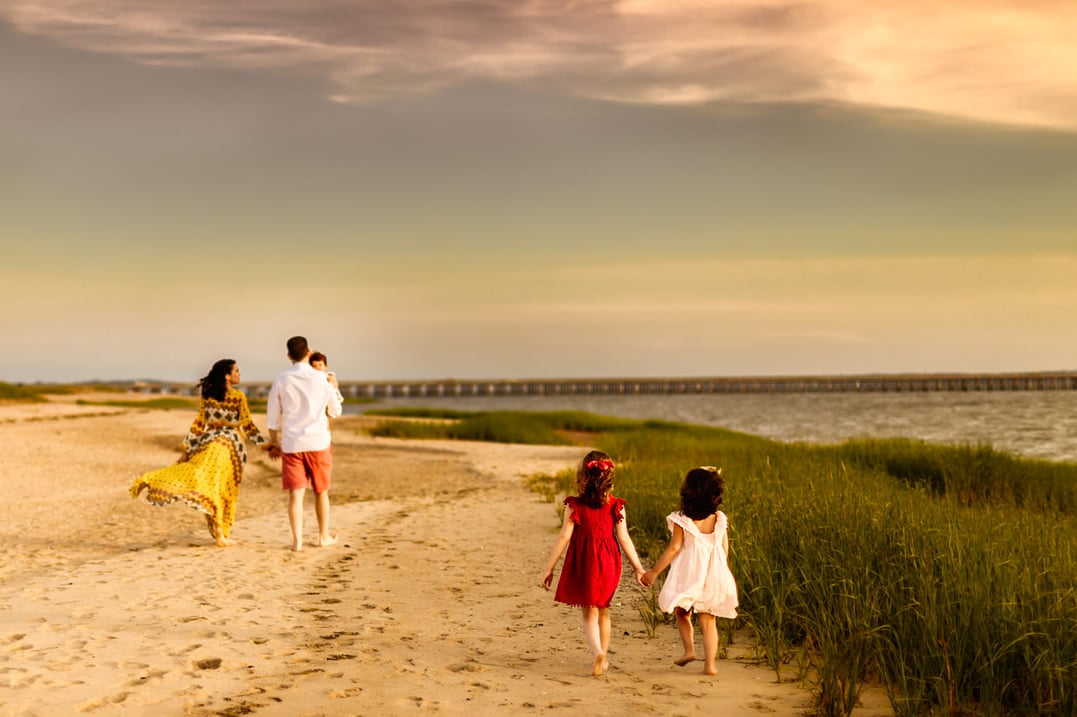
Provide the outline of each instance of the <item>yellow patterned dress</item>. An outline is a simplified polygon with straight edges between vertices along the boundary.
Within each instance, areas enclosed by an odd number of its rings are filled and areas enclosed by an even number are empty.
[[[229,389],[222,402],[208,397],[202,399],[197,416],[183,442],[189,460],[144,474],[136,479],[130,490],[134,499],[145,489],[147,501],[154,505],[166,505],[176,501],[181,501],[205,514],[210,533],[217,539],[227,538],[235,518],[236,502],[247,456],[244,444],[244,434],[258,446],[266,442],[251,418],[245,394],[235,389]]]

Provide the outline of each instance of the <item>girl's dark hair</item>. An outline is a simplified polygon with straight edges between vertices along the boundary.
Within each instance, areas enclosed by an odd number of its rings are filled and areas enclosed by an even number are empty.
[[[680,492],[682,513],[693,520],[701,520],[716,512],[723,499],[724,485],[721,475],[721,469],[710,467],[699,467],[689,471],[684,479]]]
[[[593,508],[599,508],[606,504],[608,496],[613,487],[614,471],[614,465],[608,454],[595,450],[588,453],[583,459],[577,471],[577,489],[579,502],[586,506]]]
[[[310,356],[309,361],[312,365],[316,361],[321,361],[328,366],[327,358],[324,353],[316,352],[312,352]]]
[[[227,391],[226,376],[231,373],[236,361],[232,359],[221,359],[214,363],[208,374],[199,380],[202,398],[211,398],[218,401],[223,401]]]

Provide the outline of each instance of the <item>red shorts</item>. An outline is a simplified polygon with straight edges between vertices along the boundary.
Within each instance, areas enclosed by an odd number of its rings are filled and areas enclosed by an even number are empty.
[[[322,493],[329,489],[332,465],[332,450],[329,448],[324,450],[294,453],[282,453],[282,488],[286,490],[304,489],[311,485],[316,493]]]

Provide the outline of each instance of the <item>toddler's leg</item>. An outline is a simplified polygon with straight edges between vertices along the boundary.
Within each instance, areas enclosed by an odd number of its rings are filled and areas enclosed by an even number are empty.
[[[701,612],[699,616],[702,635],[705,659],[704,674],[711,675],[717,675],[715,659],[716,660],[718,645],[718,636],[716,628],[716,619],[714,615]]]
[[[600,622],[600,609],[596,607],[581,607],[581,613],[585,637],[594,657],[592,676],[601,676],[607,666],[605,653],[603,649]]]
[[[691,622],[691,612],[680,608],[675,608],[675,615],[678,632],[681,638],[684,649],[683,656],[674,661],[677,666],[683,666],[695,660],[695,654],[693,628]]]

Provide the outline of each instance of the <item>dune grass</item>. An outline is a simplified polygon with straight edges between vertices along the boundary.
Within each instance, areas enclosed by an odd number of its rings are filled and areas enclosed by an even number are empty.
[[[469,438],[512,441],[522,431],[532,443],[548,433],[591,430],[593,445],[609,452],[618,463],[616,493],[628,500],[630,526],[639,550],[653,560],[668,540],[665,516],[677,507],[679,485],[686,470],[703,463],[723,466],[727,489],[724,511],[730,516],[731,566],[739,584],[741,621],[753,627],[762,653],[774,672],[812,680],[822,714],[849,714],[867,680],[884,684],[897,714],[1073,715],[1077,707],[1077,465],[1019,458],[982,445],[947,446],[900,439],[854,441],[832,446],[785,444],[720,429],[661,422],[628,421],[585,415],[567,428],[566,414],[524,414],[488,413]],[[573,490],[573,470],[532,478],[531,487],[551,499]],[[444,424],[435,430],[439,437],[453,437]],[[471,414],[458,423],[477,421]]]
[[[525,412],[469,412],[465,411],[409,409],[381,409],[367,412],[363,415],[398,417],[442,419],[438,421],[384,421],[369,429],[373,436],[408,438],[473,440],[541,445],[570,445],[575,442],[566,434],[610,432],[637,427],[641,422],[603,416],[577,411]]]
[[[81,399],[76,401],[76,405],[85,405],[115,407],[154,409],[186,409],[197,410],[199,403],[199,399],[188,397],[162,397],[153,399],[139,400],[122,400],[92,401]]]
[[[38,387],[32,386],[0,382],[0,401],[25,403],[32,402],[43,402],[47,400],[43,392]]]

